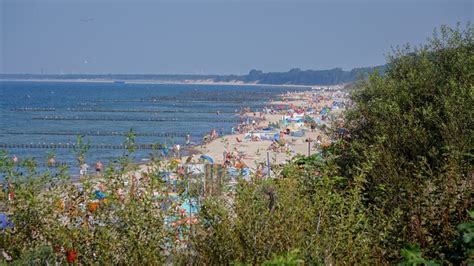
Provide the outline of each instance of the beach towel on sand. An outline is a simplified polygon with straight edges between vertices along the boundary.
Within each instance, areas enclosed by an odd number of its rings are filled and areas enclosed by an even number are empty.
[[[106,194],[99,190],[96,190],[95,193],[96,198],[100,200],[103,199],[104,199],[108,196]]]

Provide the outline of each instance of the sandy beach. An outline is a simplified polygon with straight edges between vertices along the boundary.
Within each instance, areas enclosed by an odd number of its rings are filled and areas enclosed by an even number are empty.
[[[289,149],[284,152],[271,150],[272,140],[261,140],[253,141],[244,137],[250,133],[243,133],[224,136],[216,139],[207,144],[197,148],[200,153],[209,155],[215,159],[216,163],[224,163],[224,153],[236,151],[242,155],[241,161],[251,169],[255,169],[259,163],[266,163],[268,153],[271,163],[282,164],[297,155],[306,155],[318,152],[316,141],[320,136],[321,144],[329,142],[330,138],[322,130],[316,127],[313,131],[308,126],[303,126],[305,131],[304,135],[299,137],[288,135],[284,137]],[[271,106],[282,105],[295,106],[304,109],[313,109],[318,111],[312,114],[307,114],[307,116],[320,119],[319,111],[326,106],[332,106],[335,101],[334,95],[341,92],[338,90],[329,90],[324,92],[307,91],[303,92],[296,92],[283,96],[281,101],[274,101],[267,104]],[[285,130],[281,124],[284,116],[288,114],[288,110],[283,110],[272,114],[265,114],[265,120],[249,132],[257,132],[264,128],[268,128],[270,124],[280,124],[280,130]],[[312,101],[312,95],[322,95],[324,98],[317,102]],[[342,109],[333,112],[338,114],[342,113]],[[311,140],[308,145],[307,139]]]
[[[235,134],[221,135],[217,134],[208,141],[195,145],[183,147],[189,155],[176,158],[169,158],[164,161],[165,166],[171,159],[182,165],[208,163],[210,162],[202,159],[203,155],[213,159],[214,164],[226,167],[249,168],[251,172],[256,172],[260,166],[270,164],[283,164],[289,161],[297,155],[310,155],[320,152],[320,147],[328,144],[332,141],[329,133],[341,124],[345,107],[349,100],[349,95],[344,89],[344,85],[336,86],[318,86],[310,90],[299,91],[293,90],[279,96],[279,100],[268,102],[258,110],[254,111],[249,109],[239,115],[243,123],[234,126]],[[279,141],[277,142],[273,139],[261,139],[260,134],[269,135],[279,134]],[[151,166],[143,163],[139,169],[146,172]],[[295,123],[287,121],[300,117],[300,122]],[[210,129],[209,136],[220,129]],[[307,120],[312,120],[315,126],[311,127]],[[275,150],[276,143],[280,143],[281,147]],[[270,133],[266,133],[265,129],[271,128]],[[201,140],[193,140],[193,142],[201,142]]]
[[[214,164],[222,165],[226,167],[249,168],[251,172],[257,171],[261,165],[266,165],[268,160],[273,164],[283,164],[298,155],[306,155],[318,153],[321,146],[329,143],[331,139],[327,132],[331,132],[330,128],[338,125],[342,118],[349,95],[344,91],[342,86],[336,87],[326,87],[316,90],[289,92],[281,96],[280,100],[267,102],[265,108],[258,112],[245,112],[240,115],[243,122],[235,127],[235,134],[216,136],[206,143],[186,148],[192,156],[192,160],[189,156],[173,159],[184,165],[186,161],[193,164],[203,163],[201,156],[205,155],[213,159]],[[146,164],[140,166],[141,171],[146,171],[150,166]],[[287,121],[299,118],[304,118],[295,123]],[[316,121],[313,127],[306,120]],[[275,142],[274,135],[278,135],[279,140]],[[268,135],[274,136],[269,140]],[[240,133],[237,128],[241,128]]]

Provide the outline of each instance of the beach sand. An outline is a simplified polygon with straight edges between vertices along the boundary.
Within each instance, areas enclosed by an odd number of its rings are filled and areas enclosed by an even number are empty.
[[[269,150],[272,142],[268,140],[260,141],[245,141],[244,134],[236,134],[220,137],[201,147],[197,147],[198,152],[212,156],[216,163],[224,163],[224,152],[231,152],[235,150],[243,154],[242,160],[246,165],[252,169],[256,169],[256,166],[260,163],[266,163],[267,159],[267,152],[271,163],[282,164],[299,154],[302,155],[314,154],[318,151],[314,144],[319,135],[322,139],[322,143],[329,142],[329,137],[319,129],[315,129],[314,132],[308,129],[303,137],[299,137],[285,136],[285,140],[289,143],[290,152],[276,152]],[[292,93],[290,98],[283,96],[283,100],[270,102],[269,105],[289,105],[300,106],[306,108],[313,108],[318,111],[325,106],[331,106],[334,100],[330,97],[333,92],[322,93],[328,98],[316,103],[308,100],[314,92],[312,91],[300,92]],[[271,123],[278,123],[282,120],[284,113],[276,114],[265,114],[266,120],[260,123],[260,128],[266,128]],[[309,146],[305,139],[309,139],[313,141]],[[303,99],[292,99],[295,97],[300,97]],[[241,142],[237,141],[237,138],[244,141]]]
[[[290,160],[298,154],[303,155],[314,154],[320,151],[315,144],[318,136],[322,139],[322,143],[329,143],[331,137],[317,128],[313,131],[307,129],[303,137],[293,137],[286,134],[284,138],[288,144],[289,148],[286,152],[277,152],[269,149],[273,141],[268,140],[256,141],[245,140],[245,134],[232,134],[219,137],[201,146],[187,147],[193,155],[193,163],[198,162],[200,156],[204,154],[208,155],[213,158],[215,163],[220,164],[224,163],[224,156],[226,152],[234,152],[236,151],[242,155],[241,161],[254,172],[260,163],[266,164],[268,155],[271,164],[282,164]],[[282,100],[266,103],[269,105],[291,105],[306,108],[313,108],[316,112],[308,116],[315,118],[319,117],[319,110],[327,106],[331,106],[335,100],[334,94],[341,92],[338,90],[327,90],[329,91],[317,92],[313,91],[295,92],[282,96]],[[265,114],[265,120],[260,122],[258,128],[266,128],[270,123],[274,124],[280,122],[285,114],[285,112],[279,112],[275,114]],[[323,95],[323,99],[316,102],[312,101],[314,94]],[[338,110],[332,110],[331,113],[341,116],[343,112],[343,108]],[[149,169],[149,165],[145,164],[140,166],[140,172]],[[188,157],[177,158],[183,164],[188,158]],[[313,140],[308,145],[307,139]],[[240,143],[237,139],[242,140]]]

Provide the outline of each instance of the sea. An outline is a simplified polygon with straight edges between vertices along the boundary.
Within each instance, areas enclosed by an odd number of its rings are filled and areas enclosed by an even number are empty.
[[[238,113],[243,108],[249,107],[253,111],[261,111],[268,101],[278,99],[281,94],[302,88],[274,86],[163,84],[88,82],[0,81],[0,150],[6,150],[10,156],[16,155],[20,160],[24,158],[35,158],[40,169],[46,166],[48,154],[54,154],[57,164],[69,164],[73,169],[77,168],[77,152],[72,148],[79,135],[89,149],[85,157],[88,164],[93,166],[98,159],[105,163],[115,160],[126,152],[123,146],[130,131],[135,135],[135,143],[142,146],[132,155],[137,162],[143,162],[150,158],[151,153],[158,153],[149,146],[159,147],[165,145],[171,148],[175,143],[184,146],[186,135],[190,135],[192,144],[199,145],[203,137],[213,129],[228,135],[232,127],[241,122]]]

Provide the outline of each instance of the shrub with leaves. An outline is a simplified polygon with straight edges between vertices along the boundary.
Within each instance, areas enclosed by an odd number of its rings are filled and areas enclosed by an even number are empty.
[[[364,165],[370,165],[364,189],[365,204],[373,211],[374,223],[379,224],[390,221],[386,234],[381,235],[379,241],[380,248],[379,253],[395,261],[399,250],[409,243],[419,243],[421,249],[427,256],[441,260],[445,258],[457,233],[455,226],[468,218],[467,212],[472,206],[472,163],[474,100],[474,28],[468,24],[465,30],[453,29],[443,26],[427,45],[415,48],[408,46],[396,50],[389,60],[384,76],[372,75],[368,81],[361,82],[354,95],[355,108],[348,113],[346,126],[350,133],[350,138],[346,140],[348,153],[343,153],[339,160],[343,173],[349,177]]]

